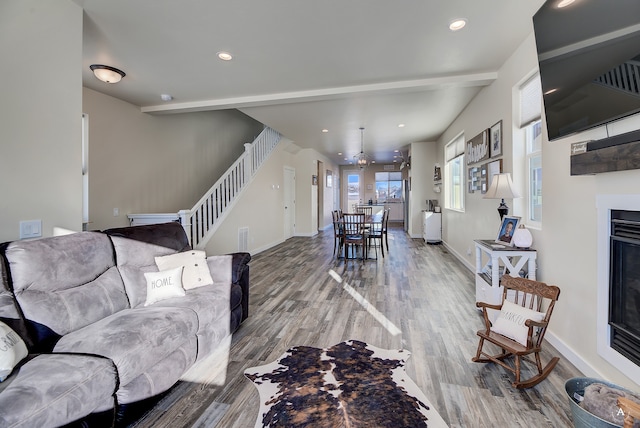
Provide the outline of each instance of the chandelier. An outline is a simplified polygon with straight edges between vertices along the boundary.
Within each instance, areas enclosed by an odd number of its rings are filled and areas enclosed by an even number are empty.
[[[363,138],[364,127],[360,127],[361,135],[361,152],[358,154],[354,156],[354,164],[358,166],[361,170],[367,167],[370,161],[369,162],[369,157],[364,152],[364,136]]]

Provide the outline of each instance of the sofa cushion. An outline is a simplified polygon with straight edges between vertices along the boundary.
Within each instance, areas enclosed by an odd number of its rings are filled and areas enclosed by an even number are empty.
[[[187,236],[182,225],[176,222],[170,222],[168,223],[154,224],[116,228],[108,229],[104,231],[107,235],[120,237],[141,242],[144,242],[160,246],[173,250],[172,252],[181,252],[191,249]]]
[[[179,267],[158,272],[150,272],[144,273],[147,289],[146,298],[144,306],[148,306],[157,302],[163,300],[173,297],[181,297],[185,295],[185,291],[183,287],[182,280],[183,266],[179,266]]]
[[[101,233],[91,232],[82,232],[69,235],[26,241],[16,241],[9,244],[4,252],[9,264],[14,295],[26,319],[45,326],[60,335],[79,329],[129,306],[123,282],[115,265],[112,246],[108,237]]]
[[[125,385],[176,350],[192,337],[196,335],[198,322],[197,314],[192,309],[172,307],[159,307],[153,306],[124,310],[98,321],[93,324],[62,337],[55,346],[54,351],[61,352],[91,354],[103,356],[111,359],[117,367],[121,385]]]
[[[162,256],[170,254],[174,254],[177,250],[171,248],[135,240],[118,236],[111,236],[116,256],[116,264],[121,276],[132,308],[138,307],[144,304],[146,300],[146,281],[144,277],[144,273],[151,272],[159,272],[154,259],[157,256]]]
[[[102,407],[109,401],[113,408],[117,379],[116,370],[112,362],[104,358],[80,355],[45,354],[37,356],[16,370],[2,385],[0,392],[0,427],[47,427],[60,426],[74,421]]]
[[[162,360],[150,367],[144,372],[128,383],[120,387],[117,392],[117,400],[119,404],[126,404],[140,401],[157,395],[166,391],[174,385],[180,378],[193,364],[196,360],[196,356],[198,349],[198,344],[195,335],[181,346]]]

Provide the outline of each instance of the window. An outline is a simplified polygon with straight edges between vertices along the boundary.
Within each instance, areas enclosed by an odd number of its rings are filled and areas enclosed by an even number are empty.
[[[464,189],[465,191],[464,180],[465,176],[464,171],[464,159],[465,145],[464,134],[460,134],[445,146],[445,175],[444,198],[445,208],[462,211],[464,211]]]
[[[402,199],[402,172],[375,172],[376,192],[376,198],[378,202],[384,202],[395,199]]]
[[[525,147],[525,170],[527,175],[526,216],[526,224],[540,227],[542,220],[542,124],[541,120],[542,98],[540,78],[537,74],[520,86],[520,128],[524,131]]]

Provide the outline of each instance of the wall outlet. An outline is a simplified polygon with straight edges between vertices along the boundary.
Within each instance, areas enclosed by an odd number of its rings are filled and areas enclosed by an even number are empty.
[[[470,247],[468,247],[467,250],[467,256],[471,256],[472,255],[472,251]]]
[[[119,215],[119,208],[113,208],[113,215],[114,217],[118,217]]]

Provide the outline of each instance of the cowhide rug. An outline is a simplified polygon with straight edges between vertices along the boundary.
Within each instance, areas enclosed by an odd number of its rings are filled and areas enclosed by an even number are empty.
[[[384,350],[359,341],[352,340],[324,349],[302,346],[291,348],[275,362],[245,370],[245,376],[255,383],[260,396],[260,408],[255,427],[325,427],[329,428],[348,427],[446,427],[446,424],[414,382],[407,375],[404,368],[410,353],[405,350]]]

